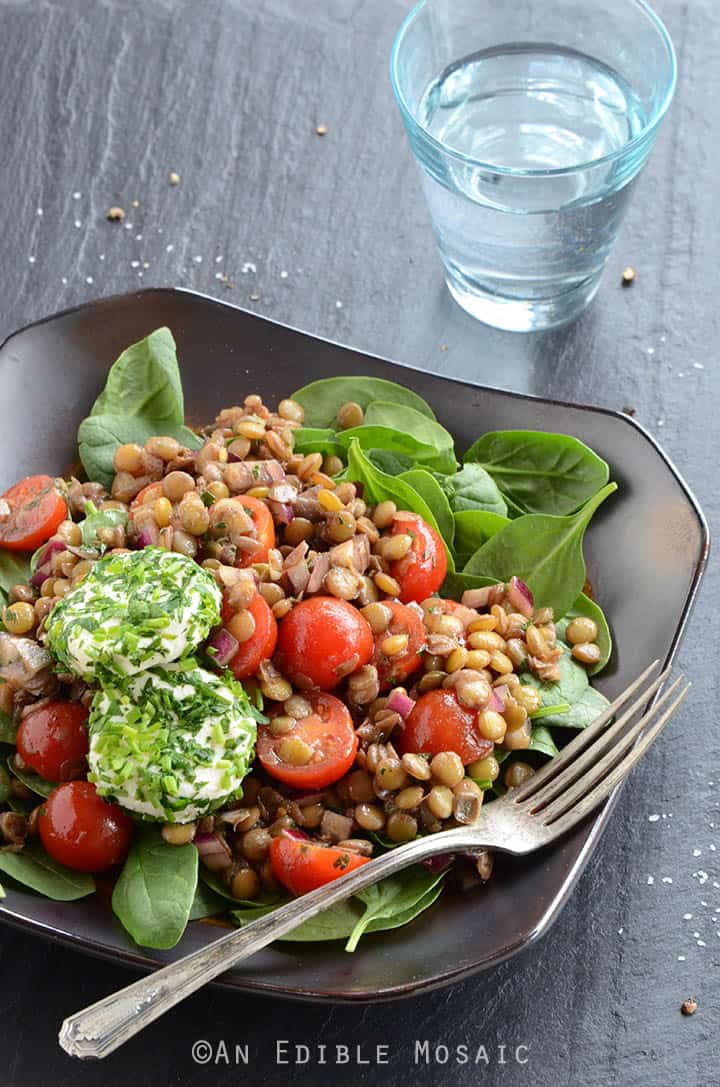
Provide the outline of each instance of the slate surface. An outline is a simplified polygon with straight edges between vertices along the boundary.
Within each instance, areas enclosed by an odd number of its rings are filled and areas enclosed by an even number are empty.
[[[636,410],[638,419],[662,440],[713,519],[717,517],[718,282],[717,131],[720,95],[720,14],[712,0],[658,2],[677,45],[681,75],[676,99],[593,308],[571,329],[528,337],[492,332],[460,312],[444,290],[418,182],[389,89],[386,56],[406,5],[395,0],[158,0],[143,4],[118,0],[0,0],[0,195],[0,333],[90,297],[151,285],[187,285],[331,338],[427,368],[539,394]],[[310,1084],[330,1075],[347,1084],[486,1084],[583,1087],[716,1084],[720,948],[720,826],[716,664],[720,588],[711,567],[679,658],[695,682],[693,697],[626,790],[596,856],[552,933],[529,953],[475,980],[401,1005],[335,1009],[251,999],[214,990],[202,992],[102,1066],[78,1066],[55,1049],[55,1030],[63,1016],[127,982],[129,972],[0,928],[2,1082],[8,1086],[126,1085],[280,1084],[291,1074]],[[276,1041],[351,1046],[349,1063],[289,1065],[277,1063]],[[194,1064],[190,1045],[199,1038],[213,1045],[209,1064]],[[639,273],[631,290],[620,288],[620,270],[630,262]],[[691,994],[700,1002],[694,1019],[681,1018],[678,1005]],[[109,224],[104,213],[115,203],[128,212],[124,224]],[[234,1044],[249,1045],[249,1066],[235,1065]],[[427,1040],[435,1059],[416,1058],[415,1043]],[[387,1046],[387,1064],[377,1064],[376,1045]]]

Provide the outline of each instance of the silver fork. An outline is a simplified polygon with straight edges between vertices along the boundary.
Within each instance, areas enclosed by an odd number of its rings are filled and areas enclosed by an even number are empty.
[[[193,992],[318,913],[406,867],[440,854],[464,853],[492,849],[521,856],[541,848],[561,837],[606,799],[642,757],[687,694],[689,683],[673,698],[684,677],[679,676],[648,711],[631,724],[665,680],[670,669],[647,682],[660,663],[655,661],[554,759],[522,785],[509,791],[504,797],[482,809],[482,819],[476,826],[459,828],[416,839],[303,896],[109,996],[65,1020],[59,1034],[60,1045],[70,1055],[84,1059],[98,1059],[108,1055]],[[633,699],[616,721],[612,719]]]

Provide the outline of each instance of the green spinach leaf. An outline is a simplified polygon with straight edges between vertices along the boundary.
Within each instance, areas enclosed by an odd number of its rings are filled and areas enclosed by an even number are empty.
[[[127,526],[128,514],[125,509],[111,508],[98,510],[92,501],[87,501],[85,507],[86,516],[80,524],[83,546],[89,548],[98,547],[98,539],[97,535],[98,529],[108,527]],[[101,543],[101,549],[105,550],[105,545]]]
[[[148,438],[159,434],[175,438],[184,445],[192,449],[201,448],[201,440],[187,427],[155,420],[147,416],[125,416],[104,414],[90,416],[81,422],[78,432],[79,455],[88,478],[110,488],[115,474],[113,461],[116,448],[121,444],[132,443],[144,445]]]
[[[346,945],[346,951],[354,951],[364,931],[379,931],[407,923],[434,902],[443,889],[444,871],[433,873],[419,865],[390,877],[358,893],[356,897],[364,903],[365,911],[354,927]]]
[[[294,452],[306,455],[313,452],[319,452],[326,456],[333,455],[343,457],[345,451],[343,446],[338,443],[334,429],[324,428],[302,427],[293,431],[294,441]]]
[[[368,449],[366,454],[371,463],[381,471],[392,476],[396,476],[413,469],[415,465],[413,458],[402,453],[393,452],[385,449]]]
[[[18,853],[0,852],[0,870],[16,881],[47,897],[56,901],[73,901],[91,894],[95,889],[95,883],[92,875],[67,868],[46,854],[41,845],[35,840],[25,845],[22,851]]]
[[[440,487],[435,477],[428,471],[422,468],[414,468],[403,472],[397,477],[411,486],[416,493],[420,495],[432,512],[441,535],[449,547],[453,548],[453,543],[455,528],[452,512],[446,496]]]
[[[435,454],[434,459],[437,471],[443,473],[454,473],[457,469],[453,437],[441,424],[413,408],[378,400],[371,403],[366,410],[364,425],[382,427],[410,436],[423,445],[431,447]],[[378,448],[388,448],[384,443],[378,443]]]
[[[470,574],[463,571],[449,570],[439,592],[444,598],[451,598],[459,601],[465,591],[498,583],[496,578]]]
[[[509,518],[489,511],[475,510],[461,510],[453,514],[454,526],[454,548],[457,568],[462,569],[476,551],[489,539],[503,528],[510,523]]]
[[[198,881],[188,919],[189,921],[198,920],[222,914],[228,910],[228,902],[209,887],[202,881]]]
[[[598,662],[592,667],[587,667],[588,675],[595,675],[603,669],[610,658],[612,651],[612,638],[606,618],[602,610],[597,603],[581,592],[572,606],[562,619],[556,621],[556,629],[559,636],[564,640],[567,627],[572,619],[578,616],[588,617],[594,620],[598,628],[598,634],[596,642],[601,652],[601,656]]]
[[[136,943],[141,946],[167,950],[175,945],[183,934],[193,905],[198,875],[198,852],[194,845],[173,846],[165,843],[156,827],[142,827],[138,833],[114,889],[112,900],[113,911]]]
[[[282,941],[305,942],[321,942],[348,938],[358,919],[358,911],[352,900],[335,904],[278,939]],[[230,916],[240,928],[257,919],[270,913],[284,902],[271,905],[252,905],[230,911]]]
[[[540,753],[550,758],[555,757],[559,752],[551,733],[546,725],[533,725],[532,730],[531,741],[528,750]]]
[[[305,411],[305,425],[309,427],[334,427],[338,410],[346,402],[356,402],[365,410],[371,402],[379,400],[409,407],[434,420],[434,413],[428,404],[409,388],[383,379],[358,376],[348,376],[323,379],[310,383],[294,393],[291,397],[302,405]]]
[[[508,510],[506,502],[493,478],[479,464],[467,463],[455,474],[438,477],[438,482],[447,495],[452,511],[457,512],[467,510],[481,510],[507,517]]]
[[[413,465],[417,464],[442,471],[452,471],[455,465],[454,454],[445,449],[439,450],[433,445],[421,441],[409,433],[382,425],[364,425],[337,432],[336,440],[346,452],[352,440],[357,440],[363,450],[385,450],[401,458],[409,458]]]
[[[47,798],[54,789],[57,788],[57,784],[46,780],[39,775],[29,771],[18,769],[15,763],[15,759],[12,754],[8,759],[7,764],[8,768],[12,774],[28,788],[33,792],[42,797]]]
[[[563,654],[559,661],[560,679],[557,683],[543,683],[533,673],[523,672],[520,677],[522,683],[534,686],[539,692],[543,706],[550,708],[566,703],[570,706],[569,711],[547,715],[542,718],[544,727],[558,727],[576,729],[584,728],[607,707],[608,701],[600,692],[590,686],[586,669],[572,658],[569,648],[563,644]]]
[[[17,731],[17,727],[11,717],[4,711],[0,709],[0,743],[15,745]]]
[[[31,575],[30,563],[27,555],[13,552],[0,548],[0,605],[7,602],[9,592],[15,585],[26,583]]]
[[[488,433],[479,438],[465,454],[464,461],[478,463],[491,475],[503,493],[525,512],[559,515],[571,514],[585,503],[607,484],[609,477],[608,465],[584,443],[569,435],[533,431],[509,430]]]
[[[564,615],[571,607],[581,592],[585,579],[585,565],[582,548],[584,533],[593,514],[600,504],[617,489],[616,484],[610,483],[589,500],[583,508],[572,516],[529,514],[514,520],[491,538],[473,555],[464,568],[465,573],[491,577],[498,581],[506,581],[514,574],[523,579],[534,593],[536,607],[551,606],[557,615]]]

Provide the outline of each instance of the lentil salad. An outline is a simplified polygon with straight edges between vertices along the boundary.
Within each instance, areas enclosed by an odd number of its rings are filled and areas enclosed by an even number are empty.
[[[338,378],[310,384],[271,409],[252,393],[198,434],[186,427],[173,337],[163,328],[122,354],[78,437],[87,481],[30,477],[0,499],[0,573],[7,592],[0,643],[0,741],[8,744],[7,768],[0,769],[0,872],[53,897],[81,897],[94,889],[93,872],[120,869],[112,906],[134,940],[148,947],[172,947],[191,918],[226,910],[238,925],[366,861],[373,853],[480,817],[483,802],[526,779],[542,759],[553,756],[562,729],[583,727],[606,701],[587,681],[610,657],[610,635],[601,609],[586,593],[582,538],[591,514],[613,489],[606,464],[576,438],[517,430],[484,435],[457,464],[452,437],[413,391],[374,378]],[[470,888],[490,878],[493,857],[487,854],[403,873],[293,933],[292,939],[347,938],[352,949],[361,934],[406,923],[433,903],[450,879]],[[68,641],[96,621],[103,587],[118,577],[124,622],[101,622],[102,664],[89,670],[67,652]],[[173,624],[172,610],[156,598],[169,563],[168,590],[182,586],[174,639],[152,638],[153,654],[145,659],[133,626]],[[134,592],[123,568],[143,570]],[[132,669],[111,665],[128,659],[128,636],[133,644]],[[25,577],[22,556],[35,549]]]

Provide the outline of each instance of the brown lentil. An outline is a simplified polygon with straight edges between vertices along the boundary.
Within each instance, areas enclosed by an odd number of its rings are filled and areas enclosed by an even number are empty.
[[[601,657],[601,651],[597,644],[589,642],[573,644],[572,653],[572,657],[582,663],[592,665],[597,664]]]
[[[391,812],[387,820],[386,831],[388,837],[393,841],[397,843],[405,842],[413,840],[417,836],[418,827],[417,820],[406,812]]]
[[[535,770],[525,762],[515,761],[508,768],[505,772],[503,780],[506,788],[514,788],[521,785],[535,774]]]
[[[374,574],[374,581],[378,589],[392,597],[397,597],[400,592],[400,584],[392,577],[388,574],[382,571]]]
[[[354,810],[354,817],[356,822],[362,829],[370,831],[379,831],[385,826],[385,816],[381,808],[376,805],[364,803],[356,806]]]
[[[503,717],[495,711],[491,710],[485,710],[478,715],[478,730],[483,738],[497,742],[501,742],[507,730],[507,726]]]
[[[343,430],[353,428],[362,425],[364,418],[364,413],[362,407],[355,402],[350,401],[344,404],[339,408],[336,418],[337,429]]]
[[[265,828],[257,828],[247,831],[243,836],[241,842],[242,852],[248,860],[254,863],[264,861],[267,856],[270,845],[272,839],[270,834]]]
[[[452,788],[463,780],[465,773],[462,760],[458,754],[453,751],[443,751],[433,757],[430,763],[430,769],[432,776],[439,784]]]
[[[35,610],[32,604],[25,602],[17,602],[3,609],[2,614],[3,622],[5,626],[10,633],[19,635],[26,634],[34,628],[36,624],[36,615]]]
[[[425,803],[428,809],[436,819],[443,820],[448,818],[452,815],[454,797],[451,789],[445,785],[436,785],[430,791],[425,799]]]
[[[416,780],[425,781],[429,780],[431,776],[431,771],[427,760],[418,754],[409,753],[402,756],[401,762],[403,767],[410,776]]]
[[[165,824],[161,830],[161,837],[169,844],[178,846],[187,844],[193,840],[197,828],[195,823],[180,824],[176,823],[172,824]]]
[[[389,527],[392,523],[397,512],[397,507],[393,501],[386,500],[381,502],[376,506],[372,516],[372,520],[375,526],[381,529]]]

